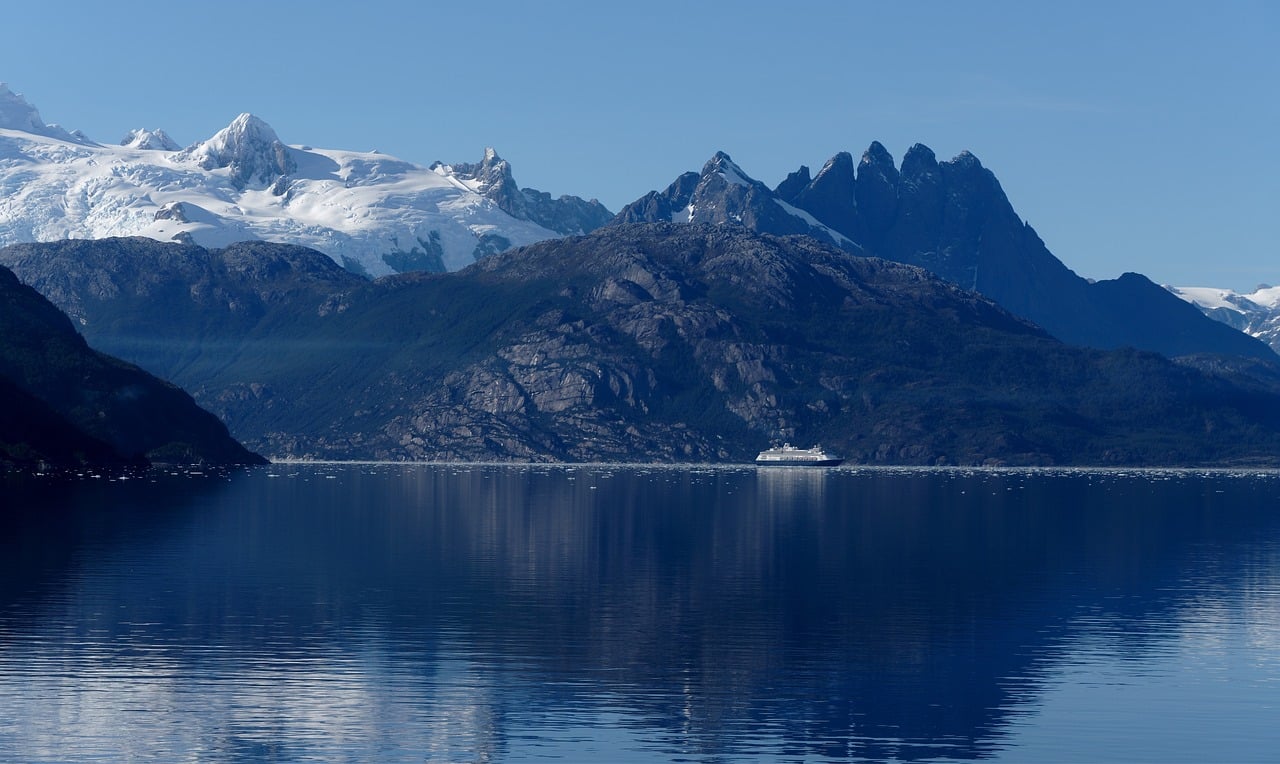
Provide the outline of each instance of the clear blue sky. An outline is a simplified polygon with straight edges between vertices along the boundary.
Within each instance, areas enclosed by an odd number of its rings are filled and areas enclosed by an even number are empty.
[[[998,176],[1015,207],[1065,263],[1086,277],[1110,278],[1135,269],[1164,284],[1242,288],[1280,281],[1280,158],[1280,3],[1269,0],[1207,2],[695,2],[430,2],[426,0],[276,3],[223,0],[216,3],[10,3],[1,14],[0,79],[28,97],[46,119],[107,143],[135,127],[164,128],[181,144],[207,137],[245,110],[268,120],[286,143],[381,151],[415,162],[477,161],[488,144],[512,162],[519,183],[547,191],[597,197],[613,210],[725,150],[750,174],[772,186],[802,163],[816,171],[837,150],[859,154],[877,139],[899,160],[912,143],[925,143],[946,159],[967,148]]]

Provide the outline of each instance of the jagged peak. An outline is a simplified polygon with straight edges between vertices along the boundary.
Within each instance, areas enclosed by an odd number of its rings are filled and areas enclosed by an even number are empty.
[[[741,170],[732,159],[729,154],[723,151],[716,151],[714,155],[704,164],[702,174],[706,174],[719,171],[726,167],[739,171]]]
[[[863,154],[858,168],[857,175],[860,186],[865,186],[869,179],[892,186],[897,184],[899,177],[899,172],[890,153],[878,141],[874,141]],[[858,203],[863,203],[861,198]]]
[[[462,163],[447,164],[437,161],[431,165],[431,169],[446,176],[453,176],[459,179],[476,181],[480,192],[496,184],[507,182],[514,183],[510,163],[501,157],[493,147],[485,147],[482,160],[478,163]]]
[[[884,166],[894,166],[894,161],[891,154],[887,150],[879,141],[873,141],[868,148],[862,155],[860,165],[870,165],[872,164]]]
[[[967,150],[963,150],[953,158],[948,164],[958,168],[964,168],[983,169],[983,166],[976,156]]]
[[[725,151],[717,151],[710,160],[704,164],[701,173],[702,178],[717,174],[728,183],[750,187],[758,183],[745,173],[731,158]]]
[[[937,172],[938,164],[934,152],[928,147],[920,143],[916,143],[907,150],[902,162],[900,176],[906,179],[914,179]]]
[[[810,183],[794,197],[795,205],[809,213],[823,224],[847,236],[855,227],[855,167],[851,153],[841,151],[830,158]]]
[[[802,165],[799,169],[789,174],[775,189],[775,194],[785,201],[790,202],[809,185],[812,179],[808,165]]]
[[[927,163],[936,163],[936,156],[932,149],[921,143],[915,143],[909,148],[904,156],[903,162],[904,168],[908,161]]]
[[[814,179],[814,183],[821,179],[830,179],[823,177],[835,174],[842,175],[847,174],[852,177],[854,170],[854,165],[852,156],[849,152],[841,151],[836,154],[827,161]]]

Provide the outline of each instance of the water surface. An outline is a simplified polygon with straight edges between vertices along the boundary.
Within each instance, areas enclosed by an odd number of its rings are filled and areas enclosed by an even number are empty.
[[[0,759],[16,761],[952,761],[1274,761],[1280,736],[1280,476],[1264,473],[1113,472],[500,466],[278,465],[228,474],[151,473],[131,480],[10,481],[0,526]]]

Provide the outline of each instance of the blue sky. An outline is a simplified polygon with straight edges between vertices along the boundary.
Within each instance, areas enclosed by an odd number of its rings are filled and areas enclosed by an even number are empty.
[[[1067,4],[996,2],[496,2],[223,2],[207,4],[26,3],[4,9],[0,78],[38,107],[43,118],[107,142],[136,127],[163,128],[183,145],[209,136],[244,110],[266,119],[286,143],[381,151],[415,162],[476,161],[490,144],[511,161],[519,183],[547,191],[597,197],[613,210],[725,150],[751,175],[772,186],[803,163],[815,171],[836,151],[860,152],[877,139],[898,159],[917,141],[946,159],[968,148],[997,175],[1015,207],[1066,264],[1085,277],[1108,278],[1136,270],[1164,284],[1242,288],[1280,281],[1280,154],[1280,2],[1086,2]]]

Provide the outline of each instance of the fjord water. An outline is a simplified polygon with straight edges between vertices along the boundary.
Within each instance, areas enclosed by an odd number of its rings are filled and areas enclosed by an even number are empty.
[[[127,480],[17,481],[6,484],[0,554],[0,760],[11,761],[946,761],[1270,761],[1280,744],[1280,475],[1259,473],[1113,472],[500,466],[276,465],[215,476],[153,473]]]

